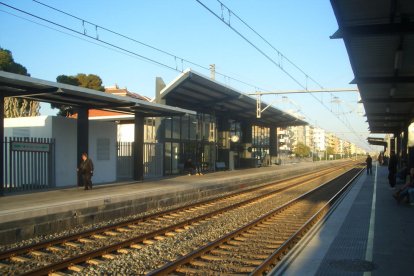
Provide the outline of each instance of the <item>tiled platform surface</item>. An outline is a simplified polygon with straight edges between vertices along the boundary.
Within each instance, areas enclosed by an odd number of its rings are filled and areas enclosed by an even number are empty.
[[[331,215],[309,235],[306,241],[297,246],[293,251],[270,275],[339,275],[350,276],[356,275],[382,275],[386,276],[393,275],[414,275],[414,207],[404,203],[398,204],[392,196],[393,191],[389,188],[387,176],[388,172],[386,167],[375,166],[373,170],[373,175],[369,176],[363,174]]]
[[[80,188],[72,188],[28,194],[0,197],[0,243],[4,244],[38,235],[50,233],[82,224],[93,223],[116,217],[138,213],[159,207],[164,207],[191,200],[197,200],[203,197],[275,180],[323,167],[332,166],[329,162],[304,163],[231,171],[225,171],[206,174],[202,176],[182,176],[132,183],[121,183],[106,185],[95,185],[93,189],[86,191]]]

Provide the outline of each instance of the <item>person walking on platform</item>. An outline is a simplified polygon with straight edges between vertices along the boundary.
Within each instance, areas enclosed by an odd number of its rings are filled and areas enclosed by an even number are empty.
[[[79,173],[81,178],[81,182],[84,187],[85,191],[86,190],[92,189],[92,183],[91,179],[93,175],[94,167],[92,160],[88,157],[87,153],[82,153],[82,156],[80,164],[78,170]]]
[[[372,175],[372,159],[370,155],[368,153],[366,160],[366,165],[367,175]]]
[[[394,189],[396,184],[397,165],[397,159],[396,155],[394,151],[392,151],[388,162],[388,170],[389,172],[388,177],[389,183],[392,189]]]

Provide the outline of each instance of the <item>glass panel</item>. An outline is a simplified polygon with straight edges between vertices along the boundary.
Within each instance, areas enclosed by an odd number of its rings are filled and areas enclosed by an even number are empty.
[[[144,141],[147,142],[155,142],[155,119],[153,118],[146,118],[145,120],[144,137]]]
[[[165,173],[166,175],[170,175],[172,174],[171,163],[172,165],[171,158],[172,154],[171,147],[171,143],[167,142],[166,144],[165,142],[165,162],[164,160],[165,166]]]
[[[168,118],[166,118],[162,121],[164,121],[165,129],[165,138],[167,139],[171,139],[172,130],[171,132],[172,124],[172,118],[170,117]]]
[[[197,135],[198,123],[196,116],[189,116],[190,122],[190,140],[195,140],[197,139]]]
[[[173,117],[173,120],[172,125],[173,123],[172,130],[172,138],[175,139],[180,139],[180,126],[181,122],[180,117]]]
[[[171,162],[171,168],[172,174],[178,174],[179,172],[179,166],[178,166],[180,162],[179,157],[180,150],[180,146],[179,143],[172,143],[171,153],[172,157]]]
[[[209,124],[209,136],[208,141],[211,142],[215,142],[216,140],[216,125],[214,121],[211,121]]]
[[[184,140],[188,140],[189,138],[189,121],[190,121],[188,116],[183,116],[181,119],[181,139]]]
[[[210,116],[207,114],[206,113],[203,117],[202,126],[202,140],[208,140],[209,136],[209,128]]]

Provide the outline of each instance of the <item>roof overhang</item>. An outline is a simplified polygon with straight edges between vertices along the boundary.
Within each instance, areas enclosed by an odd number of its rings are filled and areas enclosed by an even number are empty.
[[[75,108],[81,108],[98,109],[119,112],[126,114],[140,114],[146,117],[168,116],[190,114],[197,114],[193,111],[184,109],[146,101],[124,96],[120,96],[81,87],[43,80],[8,72],[0,71],[0,95],[7,97],[15,97],[38,101],[72,106]]]
[[[367,138],[368,143],[372,145],[382,146],[387,147],[388,143],[383,139],[385,138],[376,138],[371,137]]]
[[[191,109],[203,113],[221,115],[231,119],[248,121],[255,125],[274,126],[283,127],[301,125],[306,125],[306,122],[274,107],[269,107],[261,114],[261,118],[256,118],[257,100],[232,88],[202,75],[188,68],[160,92],[161,98],[165,100],[169,104]],[[262,102],[261,108],[268,106]]]
[[[361,101],[364,105],[370,132],[375,133],[399,133],[405,130],[414,117],[414,0],[330,0],[337,19],[339,30],[330,38],[343,38],[355,77],[352,82],[357,84],[361,95]]]

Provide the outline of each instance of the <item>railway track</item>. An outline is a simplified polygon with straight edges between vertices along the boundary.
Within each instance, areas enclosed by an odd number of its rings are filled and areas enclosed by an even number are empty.
[[[119,255],[126,254],[133,250],[137,250],[187,230],[195,225],[216,217],[224,213],[279,194],[284,191],[316,181],[316,179],[333,177],[345,169],[341,168],[332,168],[316,173],[310,173],[305,175],[250,189],[221,198],[213,199],[151,215],[135,220],[121,223],[100,229],[96,229],[68,237],[49,241],[39,244],[9,251],[0,254],[0,272],[7,274],[11,272],[16,275],[22,274],[39,275],[49,274],[54,271],[81,272],[86,264],[98,265],[106,260],[114,259]]]
[[[329,211],[331,206],[359,174],[361,170],[356,169],[348,172],[337,179],[314,189],[267,214],[236,230],[148,274],[149,275],[165,275],[171,273],[175,275],[198,275],[207,271],[211,274],[219,273],[232,274],[239,274],[262,275],[270,270],[298,241],[315,223]]]

